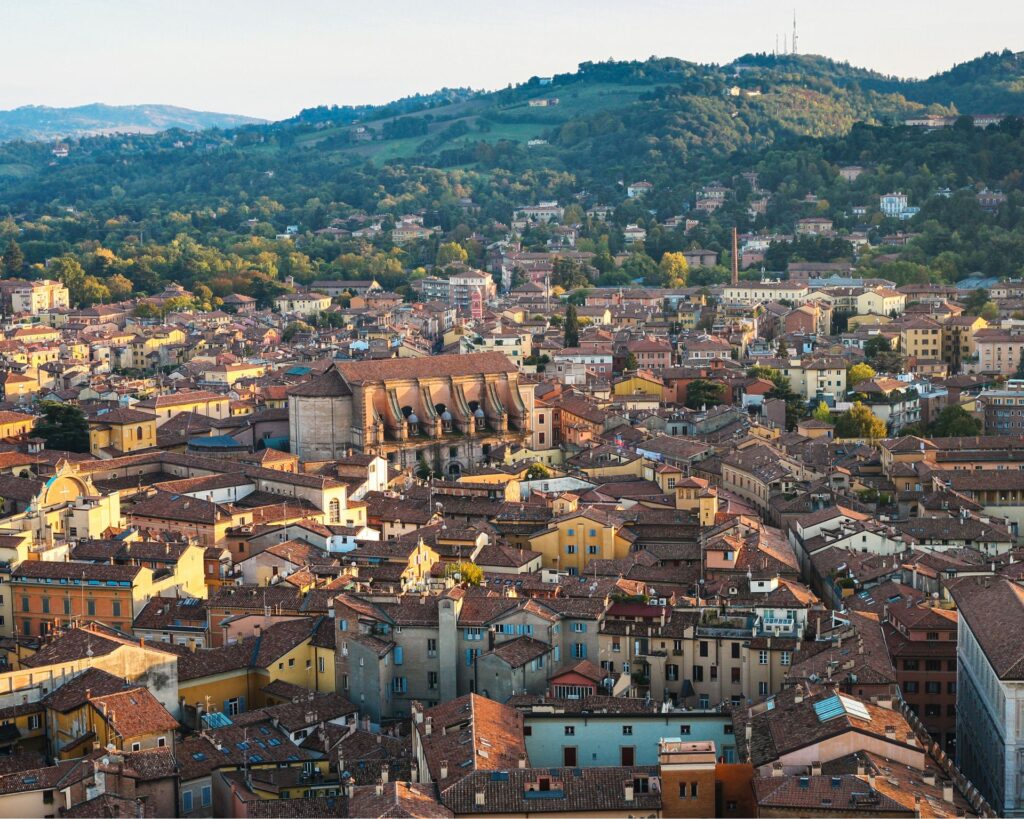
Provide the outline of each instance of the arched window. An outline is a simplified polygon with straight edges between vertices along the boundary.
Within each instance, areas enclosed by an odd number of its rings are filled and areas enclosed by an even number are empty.
[[[340,523],[340,501],[336,498],[329,501],[329,519],[331,523]]]
[[[141,426],[137,427],[137,439],[141,441],[143,438],[143,429]]]

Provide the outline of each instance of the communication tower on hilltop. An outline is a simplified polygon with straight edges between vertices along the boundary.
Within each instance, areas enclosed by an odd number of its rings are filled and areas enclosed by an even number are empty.
[[[796,13],[794,8],[793,17],[792,47],[792,54],[795,55],[798,53],[797,49],[797,45],[798,39],[797,30]]]

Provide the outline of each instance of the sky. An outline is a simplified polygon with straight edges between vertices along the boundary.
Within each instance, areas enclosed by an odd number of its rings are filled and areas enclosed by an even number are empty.
[[[381,103],[410,94],[457,86],[491,90],[535,76],[573,71],[581,61],[669,56],[699,62],[727,62],[747,52],[770,51],[790,32],[796,10],[800,52],[820,54],[903,77],[924,77],[990,50],[1024,50],[1024,2],[1013,0],[807,0],[504,0],[387,0],[73,0],[0,0],[0,110],[27,105],[69,106],[97,102],[112,104],[161,103],[279,120],[313,105]]]

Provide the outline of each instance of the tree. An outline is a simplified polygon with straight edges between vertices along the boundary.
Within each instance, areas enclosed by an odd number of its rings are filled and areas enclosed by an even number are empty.
[[[48,401],[41,404],[43,415],[36,423],[33,434],[46,442],[46,448],[52,450],[84,453],[89,451],[89,429],[85,414],[79,409],[71,405],[57,402]]]
[[[587,286],[591,283],[582,264],[578,259],[560,258],[555,259],[552,264],[552,271],[551,284],[556,285],[568,290]]]
[[[439,268],[445,268],[453,264],[460,263],[464,264],[468,259],[468,253],[462,246],[455,242],[443,243],[439,248],[436,256],[435,265]]]
[[[74,305],[79,306],[83,303],[86,275],[82,266],[73,255],[66,254],[52,260],[49,268],[52,275],[69,289],[69,300]]]
[[[564,346],[568,348],[579,346],[579,323],[575,306],[571,304],[566,308],[564,324]]]
[[[783,359],[789,358],[789,353],[784,337],[780,336],[778,340],[777,347],[777,357]]]
[[[133,285],[130,279],[123,275],[118,273],[106,279],[105,283],[111,299],[117,301],[127,299],[133,293]]]
[[[884,437],[887,432],[886,424],[874,414],[869,407],[857,401],[851,409],[839,416],[836,422],[835,433],[838,438],[859,438],[874,440]]]
[[[474,586],[480,586],[483,580],[483,570],[477,565],[468,561],[461,561],[449,565],[447,571],[447,575]]]
[[[865,363],[858,363],[851,366],[848,371],[847,378],[848,387],[852,388],[862,382],[875,377],[876,373],[874,369],[869,365]]]
[[[306,322],[297,320],[289,323],[286,327],[282,335],[283,342],[289,342],[299,333],[311,332],[313,328]]]
[[[812,417],[817,420],[828,423],[832,423],[832,416],[831,411],[827,404],[823,401],[821,401],[813,412]]]
[[[901,373],[905,365],[905,357],[901,354],[895,351],[890,350],[880,352],[876,355],[873,363],[878,372]]]
[[[422,451],[417,454],[417,462],[415,472],[416,476],[422,480],[428,480],[431,476],[432,473],[430,468],[425,459]]]
[[[953,405],[943,409],[929,428],[930,435],[936,437],[956,437],[977,436],[982,433],[982,423],[959,406]]]
[[[891,342],[885,336],[879,335],[875,335],[867,340],[864,345],[864,353],[866,358],[869,363],[874,363],[878,354],[882,352],[892,352]]]
[[[86,275],[82,284],[81,291],[80,301],[82,305],[93,305],[99,303],[105,303],[110,301],[111,294],[107,287],[101,280],[94,276],[90,275]]]
[[[991,301],[986,301],[979,313],[980,317],[990,322],[995,321],[998,317],[999,313],[997,305]]]
[[[688,272],[688,263],[682,252],[665,252],[659,264],[659,270],[662,276],[662,286],[669,287],[686,287]]]
[[[633,279],[642,279],[647,284],[656,284],[660,276],[660,271],[658,265],[649,256],[644,253],[635,252],[628,257],[623,263],[621,267],[622,271],[626,273]]]
[[[697,410],[707,407],[713,407],[721,403],[724,396],[725,386],[721,382],[704,379],[696,379],[687,385],[685,405],[689,408]]]
[[[636,356],[633,352],[629,352],[624,363],[624,371],[634,371],[638,369],[638,361]]]
[[[19,246],[15,240],[11,238],[2,257],[2,270],[8,275],[14,276],[19,274],[22,270],[24,263],[24,256]]]
[[[528,469],[526,473],[526,480],[542,480],[550,477],[551,473],[549,469],[545,465],[538,463],[533,463]]]

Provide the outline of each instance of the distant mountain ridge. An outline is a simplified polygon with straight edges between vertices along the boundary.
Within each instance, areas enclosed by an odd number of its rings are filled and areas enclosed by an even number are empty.
[[[115,106],[98,103],[72,107],[26,106],[0,112],[0,143],[16,140],[45,141],[66,137],[92,136],[116,133],[154,133],[177,128],[189,131],[196,131],[214,128],[226,128],[265,123],[260,118],[215,112],[198,111],[170,105],[150,104]]]

